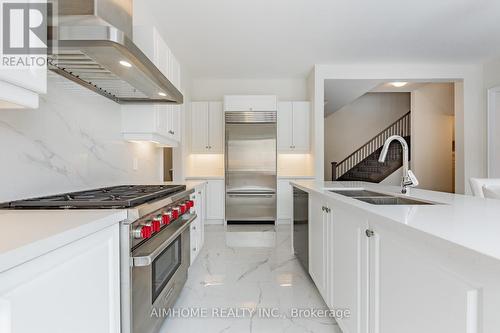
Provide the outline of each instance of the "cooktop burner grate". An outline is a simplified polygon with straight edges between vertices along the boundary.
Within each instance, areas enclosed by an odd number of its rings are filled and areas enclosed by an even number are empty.
[[[121,185],[119,186],[109,187],[55,195],[15,201],[2,204],[0,204],[0,208],[23,209],[78,209],[123,208],[130,208],[159,198],[163,198],[182,191],[187,188],[183,185]]]

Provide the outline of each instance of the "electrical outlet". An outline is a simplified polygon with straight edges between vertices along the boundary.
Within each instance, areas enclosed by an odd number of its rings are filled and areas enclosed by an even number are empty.
[[[139,168],[139,162],[137,157],[134,157],[133,160],[133,170],[137,171]]]

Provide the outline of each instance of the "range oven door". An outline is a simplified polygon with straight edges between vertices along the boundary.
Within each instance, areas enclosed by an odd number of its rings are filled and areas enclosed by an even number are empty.
[[[197,215],[193,215],[186,221],[177,221],[140,246],[132,252],[133,262],[131,282],[132,333],[149,333],[156,332],[165,319],[166,310],[172,306],[180,293],[187,279],[187,273],[190,261],[190,245],[189,224]]]

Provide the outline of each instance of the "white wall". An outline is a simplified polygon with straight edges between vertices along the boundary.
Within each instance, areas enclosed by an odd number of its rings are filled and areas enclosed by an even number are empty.
[[[500,177],[500,96],[500,58],[496,59],[496,60],[489,62],[484,65],[484,81],[485,93],[488,93],[488,90],[492,89],[490,99],[488,102],[488,96],[484,96],[487,101],[487,107],[490,108],[489,103],[492,103],[489,117],[488,138],[488,177]]]
[[[277,95],[279,100],[286,101],[302,101],[306,100],[306,79],[228,79],[206,78],[193,79],[192,90],[192,99],[195,101],[222,101],[224,95],[239,94],[268,94]]]
[[[412,92],[412,112],[411,121],[412,125],[411,148],[411,167],[419,181],[419,188],[438,191],[453,192],[454,186],[453,161],[452,149],[454,126],[454,83],[430,83]]]
[[[121,116],[119,104],[94,93],[52,73],[49,77],[47,95],[41,95],[39,110],[0,110],[0,149],[2,153],[2,163],[0,167],[0,202],[28,197],[134,182],[149,182],[160,181],[162,177],[162,150],[150,143],[132,143],[124,141],[121,136]],[[138,160],[138,170],[133,170],[133,158]]]
[[[348,156],[410,110],[410,93],[367,93],[357,99],[353,102],[330,114],[324,119],[325,149],[325,179],[331,180],[331,161],[339,162]]]
[[[322,119],[324,94],[324,79],[382,79],[386,81],[403,81],[452,82],[463,81],[463,115],[457,115],[456,122],[456,151],[464,154],[457,154],[457,178],[458,176],[458,166],[463,167],[463,172],[460,176],[463,182],[456,182],[456,193],[471,192],[468,183],[469,177],[484,177],[486,173],[486,119],[485,96],[483,89],[483,66],[472,64],[461,65],[439,64],[349,64],[345,65],[315,65],[313,78],[314,82],[314,114],[315,174],[319,181],[324,177],[324,124]]]

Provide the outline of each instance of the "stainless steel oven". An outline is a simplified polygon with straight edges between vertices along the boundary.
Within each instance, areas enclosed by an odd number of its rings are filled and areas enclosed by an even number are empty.
[[[122,333],[157,333],[164,321],[168,319],[168,309],[173,306],[187,279],[188,269],[190,262],[190,223],[196,219],[194,204],[194,190],[191,189],[160,200],[147,203],[129,211],[129,223],[123,223],[121,227],[122,273],[121,277],[122,289]],[[147,233],[156,227],[157,231],[151,235]]]
[[[188,221],[179,224],[174,228],[165,229],[162,235],[140,246],[132,252],[133,265],[132,270],[132,314],[133,332],[156,332],[165,319],[163,311],[171,307],[182,289],[187,278],[188,269],[190,260],[190,247],[189,222],[194,219],[196,215],[188,217]]]

